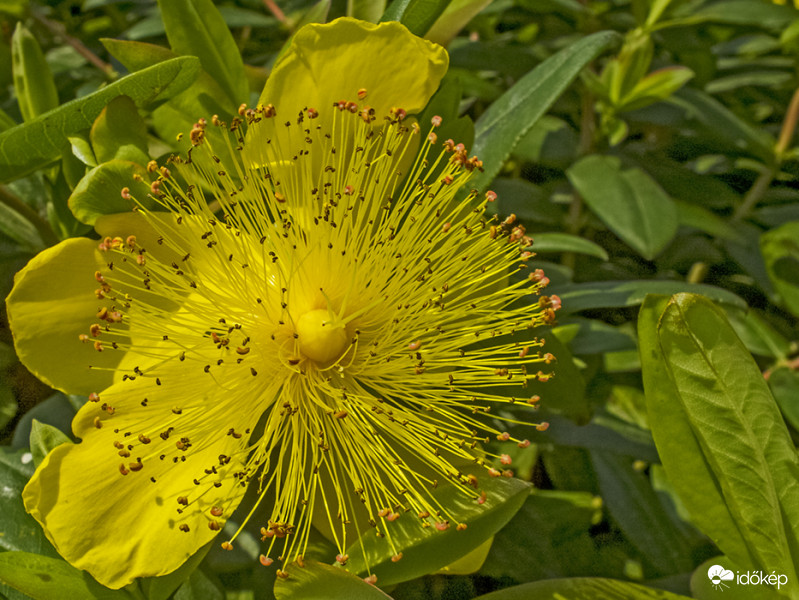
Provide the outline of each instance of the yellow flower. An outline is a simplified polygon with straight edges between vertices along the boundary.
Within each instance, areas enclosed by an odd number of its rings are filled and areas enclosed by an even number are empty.
[[[19,355],[43,380],[60,389],[90,396],[72,424],[80,443],[60,445],[47,456],[24,491],[25,504],[63,557],[111,588],[119,588],[137,577],[170,573],[219,532],[251,484],[259,489],[258,501],[247,517],[263,523],[264,562],[302,560],[314,515],[327,523],[342,556],[358,532],[352,524],[362,510],[393,549],[391,521],[401,517],[441,529],[462,524],[430,494],[436,479],[450,480],[480,503],[479,481],[451,466],[452,459],[477,460],[491,477],[501,475],[479,445],[490,435],[525,446],[479,416],[499,404],[517,400],[494,390],[509,385],[521,403],[539,400],[524,397],[526,380],[545,377],[550,360],[528,329],[553,319],[558,297],[529,298],[547,283],[539,269],[508,283],[510,273],[527,274],[524,231],[509,218],[499,223],[484,213],[495,194],[456,196],[480,162],[455,142],[436,139],[436,126],[411,119],[428,101],[446,70],[447,53],[392,22],[376,26],[343,19],[303,29],[273,72],[257,109],[242,108],[233,123],[199,121],[189,135],[193,146],[186,156],[148,167],[155,177],[150,191],[160,210],[102,217],[95,225],[103,240],[70,239],[36,256],[19,276],[7,305]],[[222,544],[232,547],[237,533]]]

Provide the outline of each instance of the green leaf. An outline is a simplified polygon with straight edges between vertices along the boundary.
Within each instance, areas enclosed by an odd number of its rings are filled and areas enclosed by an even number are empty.
[[[783,361],[790,351],[790,344],[786,338],[752,310],[744,311],[729,308],[725,311],[728,319],[740,339],[752,354],[771,357]]]
[[[562,300],[561,313],[566,312],[570,313],[590,309],[634,306],[642,303],[647,294],[658,294],[669,295],[681,292],[690,292],[704,295],[716,301],[746,310],[747,305],[740,297],[726,290],[709,285],[665,280],[633,280],[631,281],[605,281],[552,286],[547,290],[557,294]]]
[[[497,578],[510,577],[518,581],[530,581],[544,578],[574,575],[593,571],[599,553],[589,531],[602,520],[602,499],[588,492],[544,490],[533,490],[522,508],[506,527],[497,534],[491,552],[480,574]]]
[[[604,600],[689,600],[686,596],[679,595],[663,590],[650,588],[636,584],[613,579],[595,578],[570,578],[568,579],[554,579],[525,584],[505,589],[480,596],[473,600],[595,600],[600,598]]]
[[[360,578],[340,568],[312,561],[306,561],[305,566],[300,568],[295,562],[286,568],[289,577],[285,579],[278,578],[274,587],[274,593],[277,600],[327,600],[333,598],[338,598],[350,600],[382,600],[391,599],[388,595],[378,588],[364,581]]]
[[[40,525],[25,510],[21,495],[23,489],[33,472],[34,465],[31,453],[27,450],[12,451],[5,447],[0,449],[0,487],[4,494],[3,509],[0,513],[0,529],[3,533],[0,537],[0,549],[7,551],[24,551],[54,557],[59,556],[46,537]]]
[[[48,453],[58,445],[72,441],[65,434],[55,427],[43,423],[33,418],[30,439],[30,447],[34,463],[37,467],[42,462]]]
[[[91,169],[78,183],[68,200],[69,207],[77,219],[86,224],[93,225],[99,216],[129,212],[135,205],[134,201],[124,199],[120,191],[125,187],[129,188],[131,195],[147,207],[152,207],[153,203],[148,196],[150,188],[145,182],[150,180],[146,169],[138,164],[123,160],[111,160]],[[135,173],[144,178],[143,182],[134,181]]]
[[[148,161],[147,130],[146,124],[139,114],[135,104],[129,97],[122,95],[111,100],[96,119],[90,131],[90,139],[96,160],[101,163],[115,159],[127,160],[144,164]]]
[[[17,402],[13,390],[6,381],[0,379],[0,429],[5,428],[8,423],[16,416],[18,409]]]
[[[768,383],[774,397],[777,402],[784,417],[794,430],[799,431],[799,372],[783,366],[775,369],[771,372]]]
[[[799,222],[790,222],[763,234],[760,239],[761,252],[765,261],[768,275],[786,308],[795,315],[799,316]]]
[[[18,22],[12,38],[12,59],[14,86],[15,92],[24,121],[28,122],[40,115],[58,106],[58,94],[53,76],[36,39],[22,23]]]
[[[616,107],[619,112],[636,110],[668,98],[694,77],[694,72],[684,66],[672,66],[655,71],[642,78],[629,93],[621,99],[620,104]]]
[[[591,416],[591,407],[586,397],[584,379],[569,350],[554,333],[550,328],[537,328],[535,335],[545,342],[545,351],[553,354],[557,358],[551,365],[541,365],[543,371],[555,375],[547,381],[530,380],[523,393],[528,397],[538,394],[541,398],[540,409],[542,413],[542,419],[554,414],[564,416],[581,425],[587,423]],[[511,392],[511,388],[495,388],[496,393],[506,395],[519,395],[519,391]]]
[[[179,587],[174,596],[174,600],[225,600],[225,593],[205,575],[201,569],[194,570],[190,577]]]
[[[399,21],[417,36],[424,37],[435,22],[442,14],[449,4],[451,0],[394,0],[389,6],[381,18],[380,22],[391,21]]]
[[[747,123],[743,121],[730,110],[709,95],[699,90],[691,88],[682,88],[670,98],[669,102],[686,110],[687,116],[697,120],[704,126],[704,131],[707,135],[717,139],[721,138],[729,143],[736,149],[747,153],[770,165],[774,160],[774,139],[762,129],[755,129]],[[766,3],[749,3],[756,6],[768,7]]]
[[[194,573],[199,565],[208,553],[214,542],[210,542],[197,551],[182,565],[176,570],[163,576],[142,578],[138,580],[139,586],[145,594],[148,600],[167,600],[177,588]]]
[[[712,236],[727,240],[735,240],[739,239],[739,234],[737,230],[724,219],[709,210],[693,203],[676,200],[675,205],[677,212],[679,225],[695,228]]]
[[[620,159],[611,156],[591,155],[582,159],[567,170],[567,177],[589,207],[607,227],[647,259],[651,260],[660,253],[675,235],[677,228],[677,214],[672,200],[652,178],[638,168],[622,169]]]
[[[33,224],[20,213],[3,203],[0,203],[0,232],[18,244],[21,249],[35,253],[47,247],[42,238],[41,234]]]
[[[545,443],[566,447],[607,450],[635,458],[653,462],[658,460],[657,452],[649,432],[601,409],[597,409],[591,422],[586,425],[576,425],[570,421],[561,417],[548,418],[551,426],[544,432],[536,433],[536,443]],[[520,431],[514,430],[514,435],[522,435]]]
[[[556,327],[554,331],[560,340],[567,343],[573,354],[582,355],[631,350],[635,350],[637,347],[634,334],[629,332],[624,328],[613,326],[596,319],[587,319],[576,317],[571,317],[563,325]]]
[[[385,10],[386,0],[347,0],[347,15],[358,19],[374,23],[378,22]]]
[[[482,10],[492,2],[492,0],[452,0],[425,35],[426,39],[447,47],[454,37]]]
[[[658,338],[659,321],[668,303],[668,296],[649,295],[639,313],[638,330],[643,379],[648,411],[648,420],[664,468],[676,492],[692,517],[692,521],[738,564],[745,565],[753,564],[754,557],[750,552],[731,511],[724,501],[723,493],[703,452],[686,411],[675,403],[678,391],[671,379]]]
[[[742,562],[720,543],[718,547],[741,567],[786,573],[792,582],[796,576],[792,557],[799,556],[799,458],[773,398],[757,366],[728,323],[722,311],[703,297],[679,293],[670,300],[659,322],[657,336],[666,366],[666,371],[676,393],[670,399],[671,411],[682,412],[698,444],[723,501],[753,560]],[[670,479],[709,475],[705,467],[692,474],[683,463],[678,473],[670,470],[663,461]],[[659,446],[661,456],[672,450]],[[703,530],[704,521],[697,520],[696,525]],[[739,551],[737,543],[731,550]],[[686,502],[689,512],[693,508]]]
[[[0,133],[0,181],[9,181],[26,175],[56,159],[60,154],[70,135],[90,127],[107,103],[117,96],[124,95],[131,97],[137,106],[144,106],[170,98],[181,91],[193,81],[199,71],[199,61],[193,57],[179,57],[127,76],[92,94],[69,102],[31,121]]]
[[[692,3],[686,3],[675,12],[673,20],[661,22],[661,26],[684,25],[693,25],[708,22],[772,28],[778,31],[787,26],[796,16],[796,12],[792,6],[780,6],[771,2],[763,2],[747,0],[725,0],[714,2],[705,2],[699,7]]]
[[[195,121],[201,117],[208,118],[215,114],[225,120],[235,113],[238,107],[229,98],[218,82],[211,77],[205,70],[200,69],[192,85],[157,108],[153,113],[152,118],[154,127],[163,140],[174,140],[178,134],[187,134]],[[140,42],[106,39],[100,40],[111,54],[119,60],[131,71],[137,71],[171,59],[176,56],[171,50],[158,46]],[[176,144],[185,151],[189,146],[188,135],[182,145]],[[209,135],[221,138],[221,133],[214,128]]]
[[[607,452],[594,450],[590,453],[597,476],[601,495],[611,515],[629,540],[637,549],[663,575],[688,571],[693,565],[690,546],[675,528],[646,476],[632,468],[632,458],[618,456]]]
[[[236,106],[249,100],[249,91],[242,58],[237,46],[219,11],[211,0],[158,0],[167,36],[171,47],[177,54],[198,56],[205,72],[219,83],[232,103]]]
[[[475,124],[476,136],[473,151],[484,163],[484,171],[470,179],[470,185],[479,189],[485,189],[494,178],[518,142],[569,86],[585,66],[605,51],[618,45],[622,38],[616,32],[599,32],[580,39],[546,60],[523,77],[484,112]]]
[[[449,514],[458,522],[467,523],[467,529],[457,532],[454,522],[446,531],[439,531],[434,527],[423,528],[420,520],[411,512],[390,524],[392,539],[398,551],[404,555],[397,563],[391,560],[394,552],[386,541],[373,535],[366,535],[347,550],[349,557],[347,569],[362,576],[370,572],[377,575],[380,585],[385,586],[416,578],[446,566],[479,546],[503,527],[521,507],[530,491],[530,484],[514,478],[491,478],[481,473],[480,488],[488,494],[485,503],[481,505],[452,485],[441,486],[433,495],[439,504],[446,507]]]
[[[124,590],[111,590],[94,581],[89,575],[70,565],[63,560],[24,552],[2,552],[0,556],[0,581],[37,600],[89,599],[104,600],[132,600],[133,596]]]
[[[586,239],[573,235],[555,232],[548,232],[546,233],[535,233],[532,249],[536,254],[552,252],[572,252],[584,254],[598,258],[605,261],[609,260],[605,250],[600,246]]]

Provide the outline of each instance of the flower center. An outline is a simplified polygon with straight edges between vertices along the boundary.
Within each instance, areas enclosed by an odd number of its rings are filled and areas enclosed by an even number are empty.
[[[306,357],[318,363],[327,363],[340,357],[347,346],[348,338],[344,324],[338,321],[325,309],[314,309],[302,314],[296,322],[296,330],[301,353]]]

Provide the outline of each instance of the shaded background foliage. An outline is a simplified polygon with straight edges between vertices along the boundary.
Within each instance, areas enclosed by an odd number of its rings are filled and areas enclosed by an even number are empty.
[[[197,117],[233,112],[241,101],[255,102],[280,50],[301,25],[351,14],[368,20],[395,19],[449,48],[451,70],[423,118],[443,113],[447,135],[468,142],[487,164],[474,185],[499,193],[496,210],[502,219],[513,212],[535,240],[536,266],[543,267],[564,304],[556,326],[540,333],[558,359],[554,379],[531,390],[542,397],[540,416],[552,424],[546,433],[514,432],[535,444],[513,459],[517,475],[535,487],[505,489],[493,530],[515,515],[506,527],[471,544],[460,560],[439,571],[435,546],[427,549],[431,568],[402,572],[386,590],[393,598],[471,598],[500,589],[501,597],[644,598],[715,597],[706,574],[709,566],[790,574],[792,586],[727,590],[736,597],[799,597],[795,567],[799,517],[795,444],[799,429],[799,189],[795,130],[799,106],[799,11],[760,0],[483,0],[305,1],[240,0],[214,3],[219,11],[179,27],[188,6],[207,2],[136,0],[1,1],[0,13],[0,298],[10,291],[14,274],[37,252],[67,237],[89,234],[95,216],[117,211],[119,181],[151,156],[168,154]],[[275,587],[273,572],[257,565],[258,541],[246,534],[234,553],[207,548],[177,573],[111,593],[63,564],[15,496],[46,452],[69,435],[69,421],[85,398],[55,394],[18,363],[5,317],[0,328],[0,484],[7,491],[0,517],[0,593],[9,598],[107,597],[228,599],[386,596],[338,570],[316,563]],[[334,553],[321,537],[312,556],[328,563]],[[82,121],[59,105],[81,97]],[[45,572],[54,586],[37,587],[34,575]]]

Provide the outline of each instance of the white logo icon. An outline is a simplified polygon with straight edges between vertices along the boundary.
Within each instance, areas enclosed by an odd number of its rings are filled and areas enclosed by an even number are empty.
[[[720,565],[712,565],[708,571],[708,576],[712,584],[715,589],[723,591],[723,588],[727,588],[730,586],[723,582],[733,580],[735,576],[731,570],[726,570]]]

